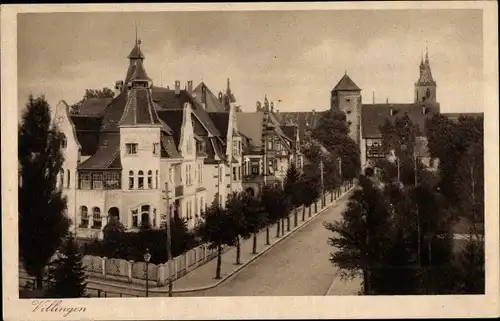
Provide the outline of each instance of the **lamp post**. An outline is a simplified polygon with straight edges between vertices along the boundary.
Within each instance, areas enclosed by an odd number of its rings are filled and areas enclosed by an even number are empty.
[[[368,296],[370,289],[370,268],[369,247],[368,248],[369,241],[369,230],[367,220],[367,214],[365,211],[361,216],[362,219],[365,225],[365,259],[364,280],[364,294]]]
[[[145,270],[146,278],[146,296],[147,298],[149,294],[148,281],[149,281],[148,278],[149,277],[148,270],[148,265],[150,261],[151,257],[151,254],[149,253],[149,249],[146,249],[146,253],[144,255],[144,260],[146,264]]]

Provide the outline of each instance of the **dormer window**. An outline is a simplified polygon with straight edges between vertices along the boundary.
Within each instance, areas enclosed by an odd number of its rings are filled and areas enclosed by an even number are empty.
[[[351,109],[347,109],[346,112],[347,114],[351,114]]]

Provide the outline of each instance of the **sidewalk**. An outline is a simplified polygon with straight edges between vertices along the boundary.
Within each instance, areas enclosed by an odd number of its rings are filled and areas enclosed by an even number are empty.
[[[194,292],[209,289],[217,286],[234,275],[261,255],[263,254],[318,216],[332,205],[336,203],[336,199],[331,202],[330,194],[327,194],[325,207],[321,208],[318,201],[317,213],[314,212],[314,203],[311,207],[311,218],[307,207],[305,213],[305,220],[302,222],[302,209],[299,209],[297,215],[297,227],[294,226],[294,215],[293,210],[290,216],[290,231],[287,231],[287,223],[285,218],[285,231],[283,236],[280,230],[280,237],[276,237],[276,223],[269,228],[269,237],[270,245],[266,245],[266,229],[264,229],[257,234],[257,253],[252,255],[253,241],[253,237],[241,241],[240,265],[236,265],[236,247],[231,247],[221,254],[221,279],[215,279],[217,257],[173,282],[173,293]],[[144,291],[144,285],[131,284],[94,278],[90,278],[90,283],[105,287],[126,289],[132,292],[140,291]],[[168,285],[161,287],[152,287],[149,289],[150,293],[168,293]],[[345,191],[342,187],[342,193],[338,199],[344,197],[350,190]]]

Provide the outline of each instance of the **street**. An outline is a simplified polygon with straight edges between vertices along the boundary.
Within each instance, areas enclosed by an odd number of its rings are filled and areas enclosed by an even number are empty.
[[[337,291],[341,294],[356,295],[359,288],[359,282],[353,281],[345,282],[336,277],[338,269],[328,260],[333,247],[327,244],[327,240],[331,236],[331,232],[325,229],[323,225],[323,221],[331,221],[340,219],[341,214],[347,203],[349,197],[345,196],[315,219],[253,262],[236,275],[217,287],[209,290],[183,294],[178,294],[174,296],[288,296],[327,295],[335,295]],[[333,282],[335,283],[333,288],[328,291]]]

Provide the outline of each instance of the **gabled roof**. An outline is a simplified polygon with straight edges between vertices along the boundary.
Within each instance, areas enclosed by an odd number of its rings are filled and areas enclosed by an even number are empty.
[[[381,138],[380,127],[384,124],[387,119],[393,122],[399,117],[401,117],[407,114],[413,123],[419,126],[420,134],[424,136],[425,132],[426,119],[431,118],[433,113],[439,113],[440,108],[438,103],[414,103],[410,104],[363,104],[361,111],[361,120],[362,138]],[[391,107],[394,113],[391,117]],[[425,113],[424,112],[424,107],[426,108]]]
[[[359,91],[361,90],[352,80],[347,74],[344,74],[344,75],[333,89],[332,91]]]
[[[261,148],[262,131],[264,112],[239,112],[237,118],[238,128],[242,135],[249,138],[251,141],[248,143],[255,148]]]
[[[229,113],[227,112],[210,112],[209,115],[215,125],[223,137],[226,137],[227,135],[228,128],[229,124]]]
[[[148,88],[137,88],[133,87],[129,93],[125,109],[119,123],[120,126],[152,125],[162,125],[156,111],[153,101]]]
[[[99,144],[97,149],[95,153],[88,159],[82,163],[78,165],[78,169],[92,170],[97,169],[121,169],[120,150],[120,138],[119,134],[115,133],[105,133],[100,135],[99,140]]]
[[[287,125],[281,127],[286,136],[293,141],[297,140],[296,139],[296,136],[297,126],[295,125]]]
[[[81,155],[86,156],[93,155],[96,151],[98,146],[99,140],[99,132],[101,124],[102,117],[92,117],[76,115],[72,115],[70,118],[72,122],[75,127],[76,136],[79,143],[81,147]]]
[[[114,98],[88,98],[90,99],[85,99],[82,103],[81,107],[79,109],[78,116],[102,116],[105,110],[109,104],[113,99]]]
[[[152,89],[152,95],[153,99],[157,104],[158,110],[167,109],[183,109],[184,103],[191,103],[192,109],[194,114],[199,120],[204,127],[214,136],[218,137],[222,137],[220,133],[215,126],[212,121],[206,110],[194,99],[192,97],[186,90],[180,90],[178,95],[174,92],[176,91],[171,89],[153,86]]]
[[[299,129],[299,137],[301,141],[305,141],[306,131],[309,129],[313,129],[319,124],[319,120],[324,112],[278,112],[280,113],[275,113],[275,117],[279,120],[281,126],[287,126],[290,124],[297,124]]]
[[[171,128],[172,132],[172,136],[174,140],[176,146],[179,146],[182,127],[183,117],[183,110],[160,110],[162,111],[158,111],[158,114],[161,119]]]
[[[209,112],[221,112],[225,111],[224,105],[212,91],[208,87],[203,81],[192,91],[195,95],[195,99],[201,106],[203,103],[203,90],[205,90],[206,96],[205,109]]]
[[[119,132],[118,124],[124,112],[127,101],[127,91],[122,91],[119,95],[115,97],[111,103],[108,106],[103,116],[101,128],[101,131],[110,132]]]

